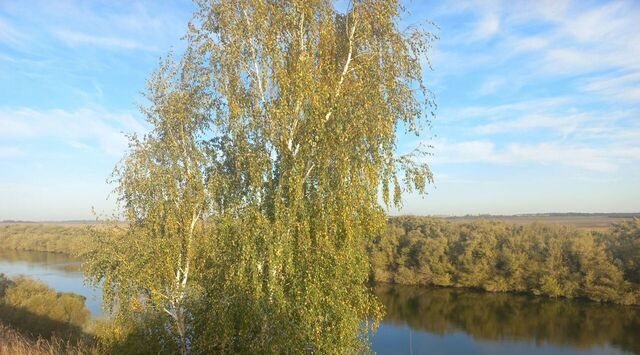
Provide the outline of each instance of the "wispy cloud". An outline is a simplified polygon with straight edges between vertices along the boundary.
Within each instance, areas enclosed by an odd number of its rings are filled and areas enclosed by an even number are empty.
[[[640,69],[640,63],[637,59],[640,55],[640,33],[635,28],[640,20],[640,8],[632,2],[616,1],[582,10],[578,4],[574,2],[571,16],[565,16],[551,19],[549,23],[551,30],[545,35],[548,40],[547,46],[541,48],[539,65],[542,70],[552,73],[588,73],[596,70],[613,69],[636,70]],[[526,19],[531,22],[536,19]]]
[[[17,62],[15,61],[17,60],[10,56],[2,54],[0,54],[0,61],[11,62]]]
[[[144,45],[132,39],[105,36],[91,35],[84,33],[58,29],[53,32],[57,38],[58,38],[69,45],[75,46],[80,45],[85,45],[132,50],[156,51],[157,49],[153,47]]]
[[[23,33],[19,31],[12,25],[6,20],[0,17],[0,43],[5,43],[14,46],[20,45],[21,41],[22,43],[26,37]]]
[[[616,76],[602,76],[589,79],[587,84],[583,85],[582,89],[587,92],[592,92],[610,99],[622,101],[636,102],[636,103],[640,102],[640,71],[629,74],[623,74]]]
[[[473,71],[480,68],[476,65],[463,65],[466,59],[474,63],[487,60],[490,66],[516,60],[525,72],[535,71],[539,75],[552,76],[562,74],[578,74],[611,69],[640,70],[640,32],[635,29],[640,21],[640,7],[636,1],[614,1],[601,4],[588,4],[576,1],[559,1],[546,1],[508,2],[502,1],[463,1],[452,6],[451,2],[444,2],[443,7],[450,8],[443,13],[449,15],[453,13],[470,15],[475,22],[474,28],[465,29],[463,20],[461,27],[451,29],[456,34],[449,34],[448,43],[440,51],[447,53],[448,59],[461,60],[461,65],[450,65],[450,61],[441,62],[440,70],[452,75],[460,75],[462,71]],[[477,40],[495,38],[495,43],[470,54],[464,50],[464,45],[470,38]]]
[[[501,89],[505,87],[508,83],[507,79],[503,77],[494,77],[485,81],[480,87],[478,91],[478,95],[483,96],[490,95],[496,93]]]
[[[557,116],[549,115],[527,115],[516,119],[480,125],[475,128],[475,131],[480,134],[493,134],[509,132],[528,131],[535,129],[550,129],[566,135],[577,130],[582,122],[589,118],[587,114],[578,114]]]
[[[570,105],[574,99],[570,97],[539,97],[541,98],[522,100],[500,104],[490,104],[470,106],[460,106],[446,109],[441,112],[441,119],[454,122],[458,121],[467,120],[478,122],[478,120],[493,120],[503,118],[513,117],[514,112],[520,113],[527,112],[531,113],[535,112],[540,114],[554,111]]]
[[[556,165],[573,167],[590,171],[610,173],[616,171],[623,165],[640,163],[640,145],[630,146],[613,145],[601,148],[596,148],[591,146],[579,144],[558,142],[546,142],[530,144],[511,143],[499,148],[493,141],[479,140],[472,141],[454,142],[443,141],[432,143],[434,147],[434,153],[433,164],[478,164],[486,163],[500,165],[517,165],[521,166],[536,165]]]
[[[497,14],[493,13],[489,13],[482,18],[477,24],[472,37],[477,40],[484,40],[488,39],[492,37],[499,32],[500,28],[500,18]]]
[[[72,111],[58,110],[52,110],[40,111],[27,108],[20,108],[16,109],[0,109],[0,138],[27,141],[48,138],[57,139],[76,148],[83,148],[94,147],[106,154],[114,156],[121,156],[127,147],[127,140],[124,133],[138,133],[146,131],[144,126],[132,113],[113,113],[100,109],[84,108]]]
[[[18,147],[10,146],[0,146],[0,159],[15,158],[23,156],[25,154],[24,150]]]

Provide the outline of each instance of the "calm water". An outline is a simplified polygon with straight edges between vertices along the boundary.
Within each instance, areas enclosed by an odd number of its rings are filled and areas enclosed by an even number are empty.
[[[387,316],[372,340],[374,350],[381,354],[640,354],[640,309],[636,308],[596,304],[588,302],[559,300],[503,294],[492,294],[461,290],[379,285],[374,291],[386,307]],[[60,291],[77,293],[87,297],[87,305],[94,315],[101,314],[100,303],[101,295],[99,290],[94,290],[84,285],[78,262],[63,255],[49,253],[0,251],[0,273],[15,275],[23,274],[37,279]]]
[[[416,287],[390,286],[377,286],[375,292],[386,308],[387,315],[377,334],[373,337],[373,346],[378,353],[391,354],[616,354],[640,354],[640,308],[598,304],[586,301],[555,300],[539,297],[505,294],[486,293],[455,289],[431,289]]]
[[[10,276],[25,275],[41,281],[57,291],[64,292],[71,292],[82,295],[86,298],[86,305],[93,315],[97,316],[102,314],[101,303],[102,295],[99,289],[97,290],[85,285],[83,281],[83,275],[80,268],[80,261],[73,259],[66,255],[53,253],[4,250],[0,249],[0,272]]]

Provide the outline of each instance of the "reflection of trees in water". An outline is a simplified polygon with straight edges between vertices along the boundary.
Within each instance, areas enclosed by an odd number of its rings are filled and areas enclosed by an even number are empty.
[[[32,264],[45,265],[49,268],[66,272],[81,272],[81,262],[78,260],[66,254],[46,252],[11,250],[4,250],[0,249],[0,262],[5,261],[5,262],[14,263],[19,262]]]
[[[435,289],[407,286],[377,285],[374,291],[385,306],[386,312],[385,322],[400,325],[408,324],[412,328],[442,335],[454,331],[462,331],[478,339],[487,340],[518,340],[586,348],[608,344],[629,351],[640,353],[640,308],[598,304],[582,301],[556,300],[532,296],[481,292],[459,289]]]

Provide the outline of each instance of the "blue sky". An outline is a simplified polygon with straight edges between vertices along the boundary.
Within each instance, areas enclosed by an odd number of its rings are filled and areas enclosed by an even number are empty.
[[[422,141],[435,146],[430,161],[437,180],[427,197],[407,196],[402,213],[450,215],[489,213],[500,214],[543,212],[640,212],[640,3],[636,1],[477,1],[406,1],[408,13],[402,20],[402,25],[436,22],[438,28],[426,25],[440,37],[430,55],[434,71],[425,72],[425,80],[436,96],[438,111],[432,129],[419,138],[402,135],[398,145],[399,152],[409,151]],[[112,169],[127,148],[123,132],[144,132],[146,128],[136,107],[143,102],[140,92],[161,57],[172,47],[178,51],[185,45],[180,41],[195,5],[188,1],[27,1],[0,1],[0,219],[59,220],[92,218],[92,205],[100,213],[109,213],[114,205],[113,198],[107,199],[112,187],[106,183]]]

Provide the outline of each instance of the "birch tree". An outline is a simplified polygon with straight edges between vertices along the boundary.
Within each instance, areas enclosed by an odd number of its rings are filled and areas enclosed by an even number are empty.
[[[396,155],[397,127],[415,133],[429,120],[433,103],[423,81],[422,70],[433,36],[419,28],[400,29],[398,23],[402,8],[397,0],[352,1],[344,12],[337,11],[331,0],[268,1],[254,0],[198,1],[199,9],[190,27],[189,42],[205,57],[212,76],[210,91],[221,104],[212,122],[224,136],[215,141],[215,174],[225,175],[230,187],[220,194],[226,197],[225,211],[216,224],[217,231],[213,249],[221,252],[208,262],[202,317],[194,323],[197,347],[204,352],[266,352],[355,353],[367,348],[367,335],[382,312],[366,285],[369,269],[365,243],[383,229],[386,219],[384,206],[400,205],[402,191],[415,190],[422,193],[433,175],[420,155]]]
[[[422,67],[434,36],[418,28],[400,29],[398,23],[402,8],[397,0],[358,0],[340,13],[331,0],[202,0],[188,30],[188,50],[178,66],[166,61],[149,83],[150,106],[144,112],[153,131],[141,139],[133,139],[131,151],[115,174],[128,228],[116,226],[99,236],[86,268],[93,281],[103,281],[107,303],[116,305],[117,315],[153,314],[166,320],[158,329],[170,329],[181,353],[359,353],[369,350],[368,336],[381,317],[381,308],[367,286],[369,263],[366,250],[367,241],[382,231],[386,221],[385,207],[400,206],[403,190],[423,192],[433,176],[420,153],[399,156],[395,153],[398,127],[414,133],[429,120],[433,103],[423,82]]]
[[[97,231],[97,238],[92,250],[86,255],[85,274],[96,284],[103,281],[104,302],[108,306],[116,306],[116,318],[139,314],[164,314],[167,322],[160,327],[169,329],[175,337],[178,350],[184,354],[188,352],[188,318],[192,317],[187,306],[190,297],[198,291],[195,280],[198,259],[202,254],[202,239],[207,230],[205,221],[211,211],[207,196],[205,171],[208,161],[203,152],[201,138],[209,126],[209,113],[213,103],[203,86],[207,77],[192,52],[187,52],[180,63],[174,63],[170,57],[161,63],[160,68],[149,80],[147,94],[149,105],[142,109],[151,128],[151,132],[141,137],[131,137],[129,153],[114,172],[117,193],[127,225],[114,224],[110,228]]]

